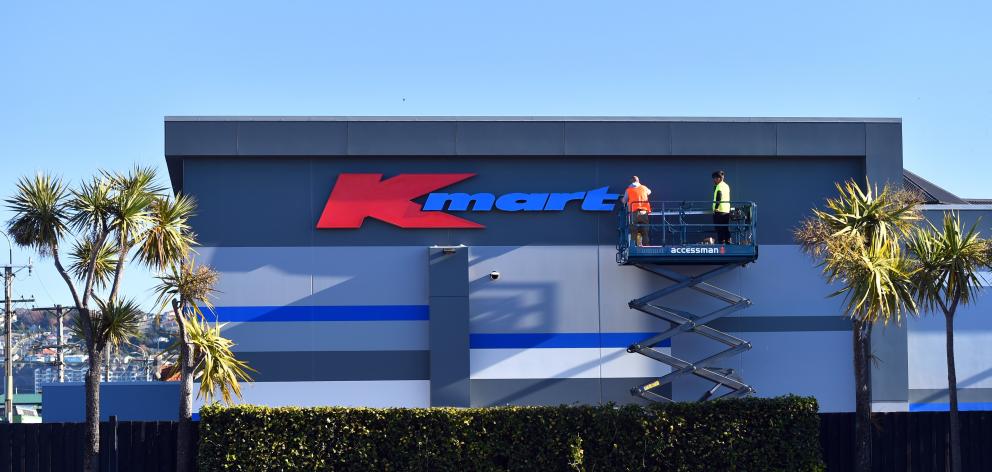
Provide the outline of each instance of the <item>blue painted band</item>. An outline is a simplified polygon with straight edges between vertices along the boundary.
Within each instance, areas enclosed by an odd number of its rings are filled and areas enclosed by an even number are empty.
[[[487,333],[470,334],[470,349],[517,349],[540,348],[578,348],[625,347],[649,338],[658,333],[636,333]],[[666,340],[655,347],[671,347],[671,340]]]
[[[909,412],[938,412],[949,411],[949,403],[913,403],[909,405]],[[992,411],[992,402],[959,402],[959,411]]]
[[[241,307],[227,306],[216,306],[213,311],[218,321],[223,322],[267,322],[290,321],[385,321],[408,320],[429,320],[429,309],[427,305],[383,305],[381,306],[245,306]],[[208,317],[210,313],[204,310]]]

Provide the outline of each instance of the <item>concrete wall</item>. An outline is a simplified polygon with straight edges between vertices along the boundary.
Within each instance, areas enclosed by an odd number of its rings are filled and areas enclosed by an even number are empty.
[[[831,290],[792,241],[791,231],[810,209],[834,193],[833,182],[851,178],[898,179],[901,174],[900,123],[875,121],[482,120],[388,121],[280,120],[175,120],[166,122],[166,151],[174,185],[197,198],[201,207],[193,224],[201,239],[200,259],[221,271],[217,313],[240,355],[259,371],[245,401],[265,404],[411,406],[630,402],[629,388],[668,371],[665,366],[624,350],[627,344],[666,328],[642,313],[628,309],[626,303],[664,285],[659,277],[615,263],[615,215],[570,209],[555,213],[486,213],[458,214],[487,226],[481,230],[404,230],[370,219],[359,230],[317,230],[314,226],[338,174],[348,172],[384,173],[473,172],[477,176],[444,189],[451,192],[575,192],[605,186],[618,193],[636,172],[661,200],[705,200],[711,196],[710,171],[726,169],[735,200],[754,200],[759,206],[761,256],[757,263],[724,275],[716,284],[754,300],[753,307],[719,323],[720,328],[752,342],[755,349],[726,361],[764,396],[792,393],[816,395],[824,411],[853,410],[849,323],[840,317],[839,300],[825,298]],[[465,289],[468,343],[459,336],[456,294],[434,291],[430,246],[466,245]],[[906,350],[892,352],[887,369],[875,375],[878,401],[907,402]],[[676,357],[700,358],[715,347],[691,334],[678,336],[669,348]],[[688,380],[673,386],[676,399],[696,399],[704,386]],[[674,296],[671,303],[684,309],[705,310],[709,305],[691,296]],[[884,334],[905,344],[905,329],[890,329]],[[487,276],[494,269],[503,275],[495,282]],[[465,384],[449,376],[465,371]]]

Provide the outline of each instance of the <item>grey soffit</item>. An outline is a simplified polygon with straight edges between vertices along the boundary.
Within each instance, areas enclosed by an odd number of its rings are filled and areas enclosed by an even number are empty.
[[[251,373],[254,382],[304,381],[365,381],[388,380],[426,380],[430,379],[429,368],[430,351],[313,351],[309,352],[238,352],[236,356],[258,372]]]

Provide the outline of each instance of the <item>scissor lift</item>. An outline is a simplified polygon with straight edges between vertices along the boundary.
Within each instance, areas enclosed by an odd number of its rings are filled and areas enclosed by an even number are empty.
[[[712,220],[712,202],[651,202],[652,211],[646,215],[635,215],[624,209],[620,211],[617,263],[634,266],[670,281],[671,285],[629,302],[629,307],[670,323],[668,330],[629,346],[626,351],[640,354],[670,366],[671,372],[648,383],[631,389],[631,394],[656,402],[673,402],[672,398],[663,395],[660,388],[685,375],[692,375],[714,384],[699,400],[737,397],[754,393],[754,388],[743,382],[733,369],[719,367],[719,361],[752,348],[749,342],[713,328],[707,324],[752,305],[748,299],[718,287],[708,281],[757,259],[756,206],[753,202],[732,202],[731,219],[727,227],[731,235],[730,244],[718,244],[708,238],[717,235]],[[659,351],[656,346],[682,333],[693,333],[723,344],[726,349],[696,361],[690,361]],[[696,314],[659,304],[662,298],[684,290],[721,302],[722,307],[705,314]],[[670,267],[670,266],[709,266],[699,275],[688,276]],[[645,227],[649,236],[640,246],[636,243],[638,233],[644,234]]]

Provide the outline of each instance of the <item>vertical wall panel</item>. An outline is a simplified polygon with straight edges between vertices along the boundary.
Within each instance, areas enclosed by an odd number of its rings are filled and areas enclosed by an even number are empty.
[[[430,323],[430,356],[431,406],[470,406],[469,305],[468,280],[468,247],[454,248],[429,248]]]

